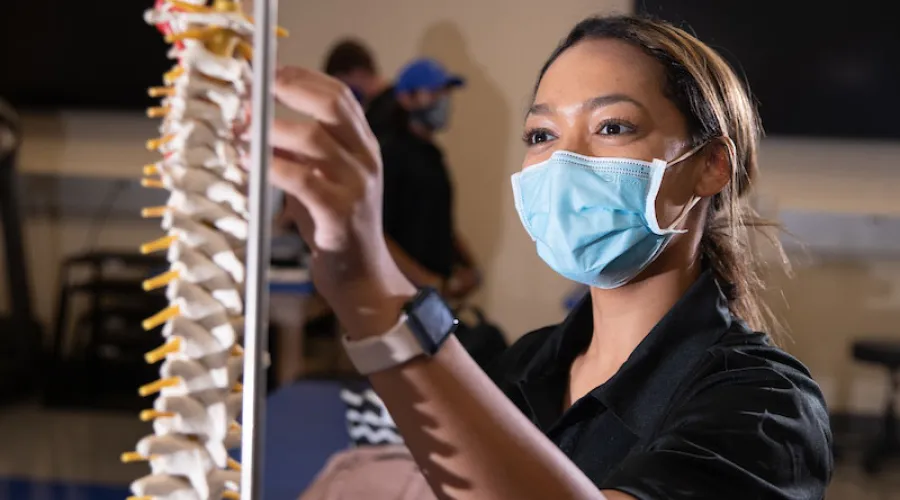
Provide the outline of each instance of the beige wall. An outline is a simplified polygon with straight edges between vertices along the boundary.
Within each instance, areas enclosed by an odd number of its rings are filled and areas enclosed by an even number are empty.
[[[793,340],[784,341],[784,347],[802,359],[816,376],[834,409],[850,409],[861,412],[879,412],[886,393],[886,376],[882,371],[852,362],[850,351],[852,339],[861,336],[881,336],[900,339],[900,301],[889,299],[900,284],[900,255],[895,261],[877,260],[865,261],[815,260],[802,257],[795,259],[795,278],[790,280],[776,278],[771,281],[771,305],[784,318]],[[900,143],[768,139],[763,141],[761,161],[765,172],[759,191],[781,208],[879,214],[900,216],[900,202],[896,194],[900,188],[900,174],[897,170],[900,157]]]
[[[513,338],[530,329],[559,320],[563,315],[561,299],[571,286],[546,268],[537,257],[514,212],[508,177],[517,169],[522,153],[519,137],[521,119],[536,72],[546,56],[574,22],[587,14],[626,10],[631,2],[624,0],[547,2],[542,0],[426,2],[419,0],[332,0],[321,2],[282,1],[280,21],[293,35],[281,44],[281,62],[317,66],[330,43],[340,36],[354,34],[373,45],[385,74],[392,75],[405,62],[417,54],[434,55],[469,78],[469,86],[457,99],[452,130],[443,138],[457,187],[457,214],[460,226],[486,270],[486,286],[479,299]],[[892,334],[900,311],[874,310],[859,298],[881,291],[891,278],[882,270],[870,276],[858,263],[834,263],[799,269],[796,281],[773,283],[773,297],[782,285],[791,309],[773,302],[791,327],[794,341],[785,346],[808,363],[822,382],[833,406],[870,410],[878,407],[883,386],[881,374],[853,366],[847,357],[848,339],[857,334]],[[886,213],[899,213],[900,175],[893,173],[895,158],[900,157],[900,145],[771,140],[764,141],[762,193],[782,207]],[[94,117],[95,124],[62,126],[45,123],[34,125],[23,161],[25,168],[48,170],[127,169],[136,175],[146,156],[141,146],[153,129],[143,117]],[[48,221],[32,221],[28,230],[40,315],[47,319],[52,306],[56,264],[61,256],[78,248],[83,221],[67,221],[63,225]],[[154,227],[115,223],[106,228],[101,238],[104,243],[131,248],[141,240],[158,234]]]

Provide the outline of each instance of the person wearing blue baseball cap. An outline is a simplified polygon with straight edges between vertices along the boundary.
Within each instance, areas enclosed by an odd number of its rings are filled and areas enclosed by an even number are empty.
[[[429,58],[421,58],[410,62],[399,71],[393,86],[387,88],[374,98],[367,110],[367,119],[376,135],[398,129],[404,129],[412,125],[418,135],[429,136],[446,128],[449,124],[452,91],[465,86],[465,78],[448,72],[440,62]]]
[[[374,99],[367,113],[367,119],[381,146],[384,169],[384,225],[392,255],[408,278],[417,283],[442,289],[447,297],[464,299],[480,285],[480,276],[471,253],[455,229],[453,218],[453,188],[443,152],[433,140],[436,133],[446,129],[449,124],[452,92],[465,85],[464,78],[450,72],[434,59],[422,58],[410,62],[400,70],[393,86]]]
[[[405,66],[400,72],[395,84],[395,94],[399,102],[409,113],[414,126],[421,128],[427,133],[437,132],[445,128],[448,124],[450,116],[450,107],[451,91],[464,86],[465,82],[461,76],[450,74],[438,61],[431,59],[418,59]]]

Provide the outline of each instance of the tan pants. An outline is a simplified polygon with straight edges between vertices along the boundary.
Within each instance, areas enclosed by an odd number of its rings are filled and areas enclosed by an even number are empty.
[[[367,446],[352,449],[333,455],[322,471],[318,474],[313,483],[301,496],[299,500],[435,500],[436,498],[407,449],[401,445],[387,445],[385,446]]]

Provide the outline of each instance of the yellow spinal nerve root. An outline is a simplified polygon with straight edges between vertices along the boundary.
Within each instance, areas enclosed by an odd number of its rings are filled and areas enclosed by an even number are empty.
[[[175,353],[181,351],[181,339],[176,337],[163,345],[145,354],[145,359],[147,363],[152,364],[157,362],[165,358],[169,354]]]
[[[171,418],[176,416],[176,414],[172,412],[159,411],[151,409],[141,411],[139,416],[141,421],[147,422],[159,418]]]
[[[168,377],[170,378],[160,379],[140,387],[138,392],[142,396],[148,396],[159,392],[164,388],[176,386],[180,383],[180,377]]]
[[[158,206],[154,207],[149,207],[142,209],[141,214],[141,218],[158,218],[163,216],[170,211],[170,207],[166,206]]]
[[[180,314],[180,309],[178,305],[170,305],[170,306],[162,310],[156,314],[144,320],[142,324],[143,328],[148,331],[153,329],[161,325]]]
[[[125,463],[129,463],[146,461],[150,459],[150,457],[146,457],[142,455],[135,451],[130,451],[132,452],[127,452],[123,453],[120,457],[121,462]]]
[[[169,235],[145,244],[141,246],[140,250],[142,254],[148,254],[168,249],[177,240],[177,236],[173,235]]]
[[[175,270],[170,270],[152,278],[145,280],[142,284],[143,289],[146,291],[151,291],[162,287],[179,278],[179,271]]]

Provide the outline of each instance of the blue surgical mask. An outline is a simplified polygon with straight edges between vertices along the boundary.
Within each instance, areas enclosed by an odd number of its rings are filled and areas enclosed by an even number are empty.
[[[432,105],[425,108],[418,109],[411,112],[411,118],[425,126],[432,131],[438,131],[444,129],[448,124],[450,116],[450,97],[447,95],[443,95],[436,100]]]
[[[659,227],[655,206],[660,186],[667,167],[686,160],[703,146],[698,146],[673,161],[656,160],[649,162],[624,158],[589,157],[566,151],[557,151],[547,160],[513,175],[512,180],[516,209],[525,228],[536,244],[538,255],[556,272],[571,280],[597,288],[610,289],[624,285],[633,279],[660,255],[674,235],[685,231],[676,229],[699,200],[697,196],[668,228]]]

